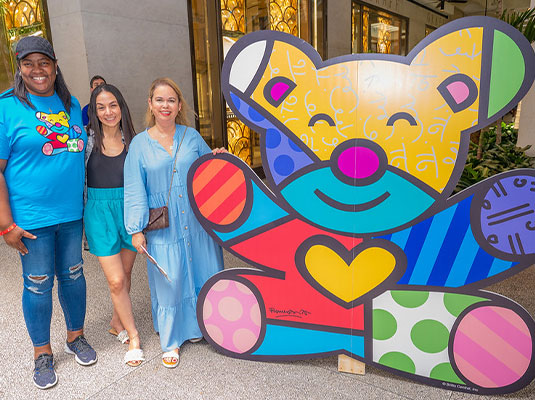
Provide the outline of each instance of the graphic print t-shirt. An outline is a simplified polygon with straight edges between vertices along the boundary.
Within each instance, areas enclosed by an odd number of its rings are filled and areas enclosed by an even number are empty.
[[[33,229],[76,220],[82,218],[83,204],[83,191],[85,175],[84,166],[84,153],[87,136],[82,126],[81,110],[78,102],[73,96],[70,113],[66,110],[57,94],[48,97],[27,95],[36,109],[29,108],[15,97],[4,94],[0,95],[0,159],[8,160],[4,173],[9,193],[10,203],[14,221],[24,229]]]

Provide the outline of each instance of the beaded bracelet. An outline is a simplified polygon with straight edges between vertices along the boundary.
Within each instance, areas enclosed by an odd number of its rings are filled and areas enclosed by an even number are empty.
[[[11,224],[8,228],[3,231],[0,232],[0,236],[4,236],[2,235],[9,233],[11,231],[17,226],[16,223]]]

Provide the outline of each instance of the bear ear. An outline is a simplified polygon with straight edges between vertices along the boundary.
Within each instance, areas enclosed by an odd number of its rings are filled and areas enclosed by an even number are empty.
[[[535,54],[530,44],[523,34],[505,22],[491,19],[490,27],[484,27],[482,69],[480,96],[479,124],[485,126],[501,117],[515,106],[525,95],[530,89],[535,78]]]
[[[425,50],[440,43],[440,47],[459,40],[462,33],[467,32],[474,48],[482,51],[474,51],[470,54],[461,52],[458,47],[454,55],[476,58],[480,59],[480,72],[475,76],[479,81],[479,94],[475,83],[472,78],[461,73],[453,75],[440,84],[437,89],[453,111],[457,112],[466,108],[476,101],[477,96],[479,95],[477,124],[473,126],[471,130],[476,130],[487,126],[511,110],[525,95],[529,90],[535,78],[535,54],[528,40],[517,30],[505,22],[490,17],[469,17],[454,21],[435,31],[427,37],[425,41],[415,48],[411,53],[421,54]],[[472,33],[479,32],[476,39]],[[450,56],[447,52],[441,51],[446,56]]]

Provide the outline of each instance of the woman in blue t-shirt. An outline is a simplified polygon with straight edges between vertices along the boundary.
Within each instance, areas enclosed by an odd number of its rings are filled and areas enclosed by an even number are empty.
[[[124,358],[124,362],[131,366],[139,366],[144,358],[137,329],[134,322],[131,300],[129,295],[132,270],[137,252],[132,245],[132,237],[127,234],[124,224],[124,180],[123,175],[124,163],[130,143],[135,133],[128,107],[120,91],[113,85],[105,84],[93,89],[89,105],[88,143],[86,151],[87,191],[87,203],[84,211],[85,231],[91,253],[97,256],[108,283],[113,305],[113,313],[109,332],[116,336],[123,343],[129,342],[129,349]]]
[[[96,353],[86,340],[83,333],[86,307],[86,282],[83,274],[81,249],[84,172],[84,148],[87,137],[82,127],[80,104],[69,92],[57,63],[53,49],[47,39],[31,36],[19,40],[16,49],[17,66],[14,87],[0,96],[0,233],[8,245],[16,249],[21,255],[24,286],[22,297],[23,314],[34,349],[35,366],[33,379],[36,386],[44,390],[57,384],[50,341],[50,329],[52,310],[52,290],[55,277],[58,282],[58,295],[67,325],[66,353],[75,355],[75,360],[82,365],[91,365],[97,361]]]

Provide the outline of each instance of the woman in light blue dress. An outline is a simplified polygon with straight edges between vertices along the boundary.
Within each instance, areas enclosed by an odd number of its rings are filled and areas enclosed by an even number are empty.
[[[192,163],[203,154],[225,152],[224,148],[211,150],[196,130],[187,126],[187,106],[176,83],[167,78],[160,78],[153,82],[149,92],[147,116],[146,121],[149,128],[135,136],[130,145],[124,168],[124,194],[125,226],[128,233],[132,235],[133,246],[141,253],[144,246],[167,273],[170,281],[165,278],[152,263],[147,263],[154,329],[159,333],[163,353],[162,364],[169,368],[177,367],[179,360],[179,347],[187,340],[194,341],[202,336],[196,317],[197,295],[207,279],[223,268],[222,250],[205,231],[198,222],[191,209],[187,193],[187,173]],[[176,163],[169,200],[169,227],[146,232],[146,237],[142,231],[148,223],[149,209],[166,205],[175,155]]]

